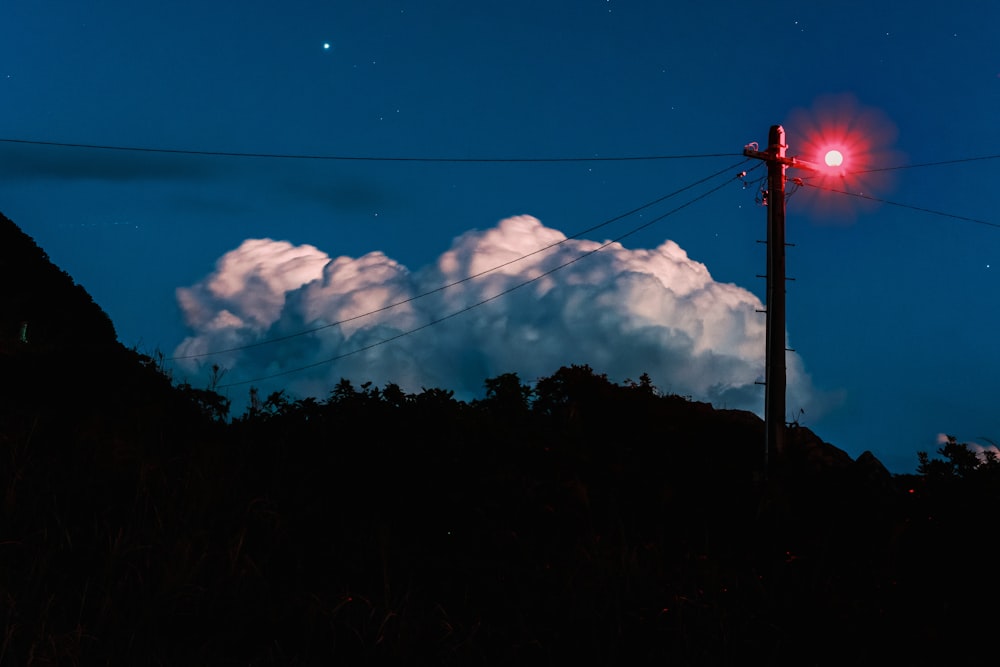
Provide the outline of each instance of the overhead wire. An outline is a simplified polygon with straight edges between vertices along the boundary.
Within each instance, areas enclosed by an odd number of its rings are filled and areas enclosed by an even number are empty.
[[[975,218],[953,214],[928,208],[910,205],[874,197],[860,193],[856,193],[818,185],[805,180],[800,180],[799,185],[842,195],[849,196],[870,201],[912,210],[931,214],[939,216],[983,225],[993,227],[1000,228],[1000,223],[997,223]]]
[[[377,314],[418,300],[491,273],[546,251],[604,227],[669,199],[745,164],[747,160],[742,160],[727,167],[665,195],[583,230],[579,231],[556,242],[484,270],[424,292],[386,305],[376,309],[347,318],[297,332],[237,346],[193,354],[177,355],[164,360],[170,361],[199,358],[254,348],[275,343],[310,334]]]
[[[995,160],[1000,159],[1000,153],[993,155],[989,155],[963,158],[921,163],[866,169],[847,172],[849,174],[859,174],[911,169],[927,167],[948,165],[980,161]]]
[[[10,138],[0,138],[0,143],[83,149],[219,157],[301,160],[448,163],[539,163],[586,162],[643,161],[735,157],[743,155],[735,152],[622,156],[510,157],[473,157],[383,156],[249,152],[167,148],[129,145],[98,144]],[[847,173],[858,174],[909,169],[1000,159],[1000,154],[988,155],[851,171]]]
[[[154,147],[92,144],[6,138],[0,138],[0,143],[97,150],[199,156],[292,160],[394,162],[439,163],[542,163],[647,161],[693,159],[725,157],[738,157],[741,153],[669,154],[665,155],[560,157],[472,157],[468,158],[409,156],[381,156],[245,152],[160,148]]]
[[[367,351],[413,334],[451,319],[498,299],[591,256],[686,208],[724,188],[734,180],[743,178],[745,171],[702,193],[682,204],[576,257],[488,297],[438,318],[429,321],[421,325],[392,336],[329,358],[305,365],[251,379],[217,385],[219,389],[261,382],[318,367]],[[751,160],[744,160],[736,165],[737,167]],[[698,182],[703,182],[709,179],[702,179]]]

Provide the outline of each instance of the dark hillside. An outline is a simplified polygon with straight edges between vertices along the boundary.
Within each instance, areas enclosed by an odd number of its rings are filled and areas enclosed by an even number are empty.
[[[512,373],[485,380],[484,398],[466,404],[442,388],[413,393],[341,381],[325,399],[294,400],[277,392],[229,422],[223,400],[211,392],[171,384],[151,359],[120,347],[105,313],[8,220],[3,219],[0,298],[10,309],[2,314],[0,438],[0,665],[73,665],[568,664],[786,665],[993,664],[991,642],[976,635],[997,620],[995,562],[1000,463],[979,458],[955,442],[921,463],[916,475],[894,477],[869,453],[854,460],[805,428],[788,428],[788,451],[763,475],[763,423],[751,413],[723,410],[658,392],[646,378],[618,385],[586,366],[564,367],[528,386]]]
[[[109,623],[114,589],[121,586],[115,555],[122,548],[156,549],[157,543],[146,537],[167,519],[158,514],[157,500],[174,492],[168,486],[183,477],[182,468],[190,465],[199,439],[208,437],[212,425],[186,391],[175,388],[149,358],[120,346],[109,318],[72,278],[52,264],[45,253],[11,221],[0,214],[0,492],[0,621],[5,629],[0,664],[49,664],[64,659],[89,661],[80,647]]]
[[[12,221],[0,214],[0,370],[4,379],[2,400],[8,410],[15,406],[29,406],[40,414],[74,412],[80,415],[124,417],[124,411],[163,401],[170,402],[169,396],[176,394],[168,380],[155,370],[153,360],[126,349],[118,342],[112,322],[81,285],[76,284],[70,276],[50,262],[46,253]]]
[[[21,338],[23,328],[25,338],[34,346],[73,348],[107,345],[116,341],[116,335],[111,320],[93,301],[84,288],[76,284],[70,276],[50,262],[46,253],[12,221],[0,214],[0,283],[4,286],[0,293],[0,312],[2,319],[0,334],[0,345],[8,351],[14,342]]]

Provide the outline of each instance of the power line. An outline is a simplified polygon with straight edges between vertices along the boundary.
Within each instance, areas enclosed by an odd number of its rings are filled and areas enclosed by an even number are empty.
[[[1000,224],[975,218],[957,215],[935,210],[891,201],[874,197],[860,193],[855,193],[821,186],[802,180],[799,184],[805,186],[833,193],[849,196],[898,207],[936,215],[943,217],[980,224],[992,227],[1000,228]]]
[[[261,382],[283,376],[289,375],[331,363],[397,340],[446,321],[507,295],[611,246],[719,191],[733,181],[744,177],[742,173],[734,177],[663,214],[654,218],[599,246],[540,274],[512,286],[496,294],[441,317],[414,328],[336,356],[309,364],[248,380],[217,385],[219,389]]]
[[[672,154],[635,156],[539,157],[516,157],[510,158],[488,157],[459,158],[451,157],[399,156],[365,156],[222,151],[97,144],[4,138],[0,138],[0,143],[99,150],[220,157],[302,160],[443,163],[547,163],[580,162],[647,161],[687,159],[697,159],[741,156],[741,153]],[[847,173],[858,174],[909,169],[1000,159],[1000,154],[955,159],[852,171]]]
[[[973,162],[1000,159],[1000,155],[989,155],[985,156],[981,156],[938,161],[888,167],[875,168],[848,172],[848,174],[859,174],[910,169]]]
[[[249,349],[287,340],[337,326],[389,310],[431,295],[480,277],[543,252],[606,226],[666,200],[734,169],[745,163],[746,159],[734,164],[672,192],[591,227],[575,233],[563,239],[511,260],[425,292],[352,317],[297,332],[244,345],[194,354],[180,355],[165,359],[166,361],[199,358]]]
[[[99,150],[200,156],[294,160],[392,162],[442,163],[544,163],[648,161],[729,157],[740,156],[740,153],[676,154],[668,155],[625,156],[553,157],[549,158],[533,157],[500,158],[494,157],[466,158],[406,156],[367,156],[240,152],[160,148],[139,146],[105,145],[4,138],[0,138],[0,143]]]

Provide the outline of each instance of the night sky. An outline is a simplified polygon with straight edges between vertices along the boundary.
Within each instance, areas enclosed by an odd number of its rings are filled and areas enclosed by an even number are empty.
[[[0,139],[238,153],[386,158],[526,159],[717,155],[657,160],[530,162],[449,162],[291,159],[152,153],[0,142],[0,210],[17,223],[110,314],[123,344],[172,357],[222,350],[323,327],[311,334],[216,355],[171,361],[174,377],[204,387],[213,362],[227,368],[222,390],[243,405],[250,385],[324,396],[338,379],[454,389],[460,398],[478,398],[484,379],[512,370],[529,382],[569,363],[586,363],[618,383],[646,371],[661,390],[762,413],[763,322],[765,209],[757,204],[761,164],[740,164],[746,143],[766,144],[769,126],[785,125],[790,154],[815,159],[821,136],[844,144],[850,176],[806,182],[902,204],[897,206],[802,186],[788,199],[788,256],[789,416],[854,456],[869,448],[894,472],[913,471],[917,450],[934,450],[942,432],[985,445],[1000,438],[996,333],[1000,328],[1000,218],[995,201],[1000,159],[968,160],[1000,155],[1000,6],[994,1],[938,3],[660,3],[617,0],[470,2],[84,2],[10,0],[0,23]],[[717,177],[623,219],[565,240],[716,173]],[[617,244],[573,260],[652,221]],[[474,280],[463,278],[511,262]]]

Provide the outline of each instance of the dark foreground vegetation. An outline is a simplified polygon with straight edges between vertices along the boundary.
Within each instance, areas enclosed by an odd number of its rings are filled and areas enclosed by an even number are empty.
[[[398,388],[339,383],[324,400],[292,400],[280,393],[257,400],[245,415],[227,420],[225,400],[208,390],[172,386],[153,360],[119,346],[108,318],[8,220],[0,221],[0,379],[0,665],[666,664],[689,665],[995,664],[997,519],[1000,496],[1000,464],[951,441],[935,457],[921,456],[915,475],[891,476],[870,453],[854,460],[803,428],[789,428],[787,453],[762,475],[763,424],[753,414],[722,410],[658,392],[645,377],[618,385],[583,365],[563,368],[529,386],[512,374],[486,380],[483,399],[465,404],[440,388],[407,395]]]

